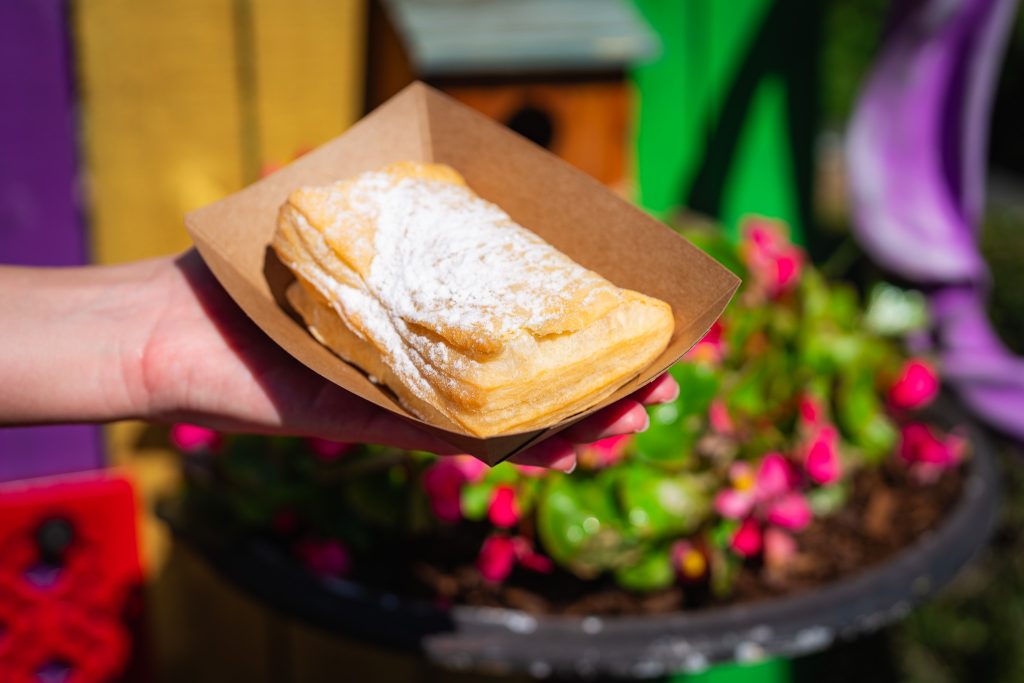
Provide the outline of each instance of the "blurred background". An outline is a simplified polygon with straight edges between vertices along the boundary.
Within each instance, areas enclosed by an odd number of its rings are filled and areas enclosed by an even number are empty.
[[[756,0],[423,0],[4,0],[0,10],[0,262],[38,265],[109,264],[183,251],[191,245],[182,225],[182,214],[233,192],[327,141],[413,80],[423,80],[527,136],[673,226],[712,222],[733,236],[743,215],[780,217],[830,275],[858,281],[880,270],[854,239],[846,133],[869,76],[903,15],[930,5],[933,22],[951,21],[957,7],[1000,6],[994,32],[946,34],[969,49],[992,41],[993,100],[980,106],[991,135],[982,161],[987,177],[977,243],[992,274],[988,309],[1002,342],[1024,354],[1024,88],[1024,16],[1012,3]],[[128,679],[183,680],[196,658],[218,658],[190,639],[182,601],[196,601],[212,612],[235,613],[238,652],[286,638],[329,668],[365,655],[302,628],[262,619],[242,598],[218,588],[202,565],[175,555],[168,533],[152,512],[156,501],[180,486],[180,458],[168,449],[165,429],[124,422],[103,428],[79,426],[0,430],[0,542],[33,523],[33,539],[57,552],[69,542],[60,520],[74,512],[77,527],[97,529],[91,551],[114,583],[137,588],[94,598],[130,635],[121,636],[84,624],[71,637],[129,662]],[[1024,681],[1024,477],[1015,440],[999,438],[1006,487],[1001,528],[986,554],[940,597],[879,634],[814,656],[831,680]],[[0,660],[20,603],[0,591]],[[278,672],[254,665],[248,680],[285,680]],[[61,664],[38,680],[64,680],[69,669]],[[50,526],[36,527],[51,510],[61,511]],[[40,484],[36,477],[75,474]],[[62,651],[61,661],[88,654]]]

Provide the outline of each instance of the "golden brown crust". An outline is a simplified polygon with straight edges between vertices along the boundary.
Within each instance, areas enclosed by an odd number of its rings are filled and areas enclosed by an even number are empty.
[[[433,424],[485,437],[547,426],[596,404],[645,367],[666,347],[673,328],[671,309],[664,302],[617,287],[575,263],[515,223],[499,209],[473,195],[455,171],[446,166],[405,162],[328,187],[296,190],[282,208],[273,248],[299,279],[288,298],[318,340],[392,389],[404,406]]]

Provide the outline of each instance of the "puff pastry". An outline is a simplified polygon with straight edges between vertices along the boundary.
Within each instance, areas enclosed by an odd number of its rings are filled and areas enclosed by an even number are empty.
[[[670,306],[659,300],[621,288],[579,265],[510,218],[502,209],[476,195],[454,169],[440,164],[401,162],[328,186],[298,188],[282,206],[272,247],[297,277],[286,296],[317,340],[392,390],[406,409],[435,425],[484,437],[545,427],[584,410],[602,400],[645,367],[666,348],[674,326]]]

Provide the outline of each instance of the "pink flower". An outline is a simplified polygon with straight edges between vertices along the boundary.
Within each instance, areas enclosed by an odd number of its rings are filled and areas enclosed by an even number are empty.
[[[759,524],[750,517],[743,521],[735,532],[730,542],[730,547],[734,552],[743,557],[752,557],[757,555],[761,551],[762,545],[762,534]]]
[[[686,360],[705,363],[713,365],[720,363],[724,356],[725,350],[723,335],[723,327],[720,320],[716,320],[702,339],[689,350],[685,356]]]
[[[519,520],[520,515],[519,508],[516,498],[516,489],[508,484],[502,484],[495,487],[488,508],[488,517],[492,524],[500,528],[508,528],[514,526]]]
[[[735,426],[729,414],[724,401],[716,398],[710,404],[708,413],[709,423],[711,430],[721,435],[730,436],[735,434]]]
[[[905,363],[900,375],[890,389],[889,394],[889,399],[893,406],[909,410],[923,408],[932,402],[939,392],[940,384],[937,374],[932,366],[927,362],[917,359],[911,359]]]
[[[820,427],[809,442],[804,460],[804,466],[811,479],[820,484],[827,485],[834,483],[842,477],[842,465],[839,452],[838,440],[838,432],[831,425]]]
[[[756,471],[746,462],[735,462],[730,466],[729,475],[732,488],[722,490],[716,495],[714,503],[716,511],[727,519],[739,519],[750,514],[756,504],[769,501],[789,491],[795,482],[795,475],[789,462],[782,454],[773,452],[765,455],[760,462]]]
[[[469,455],[442,456],[424,471],[422,481],[432,510],[437,518],[445,522],[457,522],[462,518],[461,503],[461,492],[465,483],[477,481],[482,478],[488,467],[484,463]]]
[[[707,559],[702,551],[688,540],[678,540],[671,546],[670,553],[672,563],[680,577],[687,581],[694,581],[703,578],[707,571],[708,567]]]
[[[788,564],[797,553],[797,544],[792,535],[778,528],[770,527],[764,533],[764,561],[767,566],[773,568],[779,568]]]
[[[538,573],[550,573],[555,568],[551,559],[535,551],[529,540],[521,536],[517,536],[512,539],[515,548],[516,558],[521,566]]]
[[[514,567],[516,558],[516,550],[514,541],[506,536],[492,535],[485,540],[478,557],[477,562],[478,570],[485,580],[493,582],[500,582],[507,578]]]
[[[329,539],[327,540],[306,540],[296,544],[295,551],[304,564],[310,571],[319,576],[340,577],[345,575],[351,570],[351,557],[346,547],[339,540]]]
[[[431,508],[436,517],[442,521],[454,523],[462,519],[461,502],[461,494],[462,488],[469,479],[463,470],[453,458],[441,458],[424,471],[422,482]]]
[[[744,239],[741,245],[741,253],[751,274],[754,286],[765,293],[770,299],[775,299],[794,288],[798,282],[801,274],[804,256],[802,251],[788,240],[788,230],[784,223],[763,218],[754,218],[746,221],[743,228]]]
[[[453,456],[447,456],[446,459],[451,460],[454,464],[465,476],[467,481],[474,482],[479,481],[487,471],[488,467],[484,462],[470,455],[455,455]]]
[[[805,528],[810,522],[812,518],[812,512],[804,495],[796,490],[782,496],[770,504],[767,509],[766,519],[771,524],[794,531],[799,531]]]
[[[754,497],[747,491],[742,491],[730,488],[719,491],[715,497],[714,504],[715,509],[718,514],[727,519],[740,519],[745,517],[752,511],[754,504]]]
[[[802,425],[807,428],[814,428],[822,425],[826,417],[824,406],[815,397],[805,394],[800,398],[799,407],[800,420]]]
[[[786,492],[793,486],[795,477],[789,462],[781,453],[773,452],[765,455],[760,463],[755,481],[755,497],[759,502],[774,498]]]
[[[220,434],[210,429],[189,424],[179,423],[172,426],[169,434],[171,443],[179,450],[186,453],[215,452],[219,450],[222,444],[222,438]]]
[[[324,462],[331,462],[341,457],[356,447],[356,444],[312,437],[306,440],[311,450],[317,458]]]
[[[581,446],[578,453],[578,460],[584,466],[592,469],[609,467],[622,459],[631,440],[631,435],[625,434],[610,437],[588,444]]]
[[[899,449],[900,456],[908,463],[921,463],[943,467],[948,467],[957,464],[962,458],[965,450],[966,444],[962,437],[955,435],[947,435],[945,439],[939,438],[928,426],[918,423],[911,423],[902,428]]]

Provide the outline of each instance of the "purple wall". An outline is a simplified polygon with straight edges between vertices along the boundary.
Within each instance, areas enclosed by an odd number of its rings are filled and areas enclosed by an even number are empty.
[[[4,93],[0,111],[0,264],[77,265],[85,261],[85,243],[76,193],[73,78],[67,30],[67,5],[63,0],[0,0],[0,93]],[[88,425],[0,430],[0,481],[93,468],[101,464],[99,430]]]

